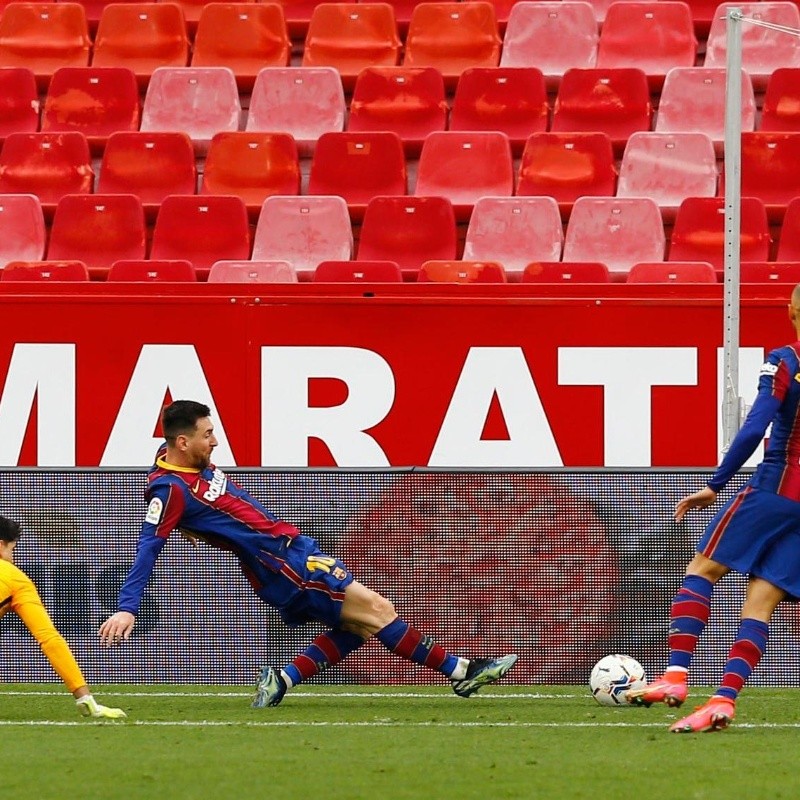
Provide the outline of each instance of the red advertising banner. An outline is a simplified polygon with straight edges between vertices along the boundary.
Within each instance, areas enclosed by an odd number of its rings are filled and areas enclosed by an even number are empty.
[[[220,465],[287,467],[317,466],[378,467],[397,466],[476,467],[713,466],[718,458],[723,319],[721,286],[669,287],[614,286],[584,288],[584,296],[542,295],[542,288],[458,286],[336,287],[310,284],[255,292],[251,286],[144,287],[92,284],[80,290],[33,286],[23,292],[2,287],[2,334],[0,338],[0,466],[137,466],[149,463],[159,439],[158,414],[166,398],[194,398],[212,405],[220,444],[215,457]],[[755,394],[758,368],[766,352],[793,337],[784,311],[789,286],[749,296],[745,286],[741,317],[741,394],[749,401]]]

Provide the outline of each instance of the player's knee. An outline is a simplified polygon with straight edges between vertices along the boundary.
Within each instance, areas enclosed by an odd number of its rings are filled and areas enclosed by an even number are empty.
[[[381,595],[375,594],[373,601],[373,612],[378,621],[383,624],[389,624],[397,615],[393,603],[389,600]]]

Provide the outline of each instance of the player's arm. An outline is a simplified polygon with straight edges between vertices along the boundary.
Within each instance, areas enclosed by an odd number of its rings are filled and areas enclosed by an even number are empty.
[[[682,499],[676,506],[675,515],[676,521],[680,521],[690,509],[706,507],[715,501],[717,494],[742,467],[763,440],[769,427],[786,395],[789,379],[789,369],[775,351],[769,355],[761,370],[757,397],[744,423],[734,438],[720,464],[705,488]]]
[[[145,588],[149,580],[158,557],[171,531],[177,527],[184,510],[185,502],[181,489],[170,481],[151,489],[148,508],[140,533],[135,560],[120,591],[117,612],[102,623],[98,632],[102,644],[109,646],[120,643],[130,638]]]

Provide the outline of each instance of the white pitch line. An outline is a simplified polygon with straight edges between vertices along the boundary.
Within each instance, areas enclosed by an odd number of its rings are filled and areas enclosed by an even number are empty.
[[[665,722],[636,723],[616,722],[454,722],[356,721],[307,721],[200,721],[140,721],[106,722],[102,726],[121,729],[128,727],[192,727],[205,728],[211,727],[278,728],[313,728],[338,727],[385,728],[482,728],[549,729],[562,728],[566,729],[585,728],[658,728],[665,729]],[[0,727],[75,727],[93,725],[87,721],[20,721],[0,720]],[[800,729],[800,723],[739,723],[734,727],[745,729]]]

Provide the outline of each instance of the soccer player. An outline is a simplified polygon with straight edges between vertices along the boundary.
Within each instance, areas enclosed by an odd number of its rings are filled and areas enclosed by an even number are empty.
[[[200,539],[212,546],[234,553],[259,599],[278,610],[285,623],[293,626],[316,620],[329,628],[283,669],[261,668],[252,707],[278,706],[287,690],[339,662],[373,636],[396,655],[434,669],[449,678],[455,694],[466,697],[507,674],[518,658],[512,654],[496,659],[470,659],[454,656],[399,618],[391,602],[357,581],[341,561],[320,551],[317,542],[278,518],[211,464],[212,453],[217,444],[208,406],[192,401],[176,401],[162,411],[162,425],[166,443],[159,451],[149,477],[146,498],[149,503],[141,530],[135,561],[120,592],[118,611],[104,622],[98,631],[102,643],[115,646],[130,637],[143,592],[156,560],[171,531],[178,529],[190,540]]]
[[[800,600],[800,341],[771,351],[761,369],[757,397],[743,425],[706,487],[678,501],[674,516],[678,522],[692,509],[707,507],[758,446],[771,422],[772,430],[764,458],[747,484],[716,514],[706,528],[672,605],[669,633],[670,658],[666,673],[642,689],[628,691],[628,701],[646,706],[658,701],[677,708],[687,697],[687,676],[697,642],[709,619],[711,597],[716,582],[731,570],[750,576],[738,633],[730,650],[720,686],[708,702],[669,728],[678,734],[724,729],[734,717],[736,698],[764,652],[768,640],[770,618],[781,599]],[[788,308],[789,317],[800,340],[800,284],[794,288]]]
[[[75,697],[78,710],[84,716],[100,719],[119,719],[127,716],[122,709],[103,706],[94,699],[78,665],[66,642],[53,625],[34,585],[28,576],[14,565],[14,551],[21,534],[20,526],[15,522],[0,515],[0,618],[10,611],[17,613],[35,638],[54,669]]]

